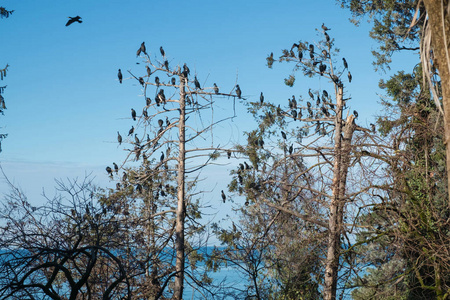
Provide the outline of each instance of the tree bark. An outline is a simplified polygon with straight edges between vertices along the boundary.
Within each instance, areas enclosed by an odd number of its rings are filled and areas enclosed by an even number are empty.
[[[185,82],[186,78],[180,75],[180,113],[178,126],[179,130],[179,149],[178,164],[177,181],[178,185],[177,192],[177,200],[176,223],[175,234],[176,238],[175,242],[176,246],[176,272],[173,299],[181,300],[183,297],[184,282],[185,262],[184,227],[185,219],[185,212],[186,208],[185,203],[185,157],[186,153],[185,146],[185,100],[186,96],[185,87]]]
[[[450,187],[450,70],[450,61],[448,61],[450,36],[450,23],[449,16],[446,12],[450,0],[443,0],[439,1],[433,0],[424,0],[424,4],[428,15],[428,21],[431,28],[431,44],[434,56],[434,62],[437,67],[441,81],[442,93],[443,100],[444,120],[445,136],[444,140],[446,144],[446,155],[447,177],[448,186]],[[450,188],[449,190],[449,202],[450,200]]]

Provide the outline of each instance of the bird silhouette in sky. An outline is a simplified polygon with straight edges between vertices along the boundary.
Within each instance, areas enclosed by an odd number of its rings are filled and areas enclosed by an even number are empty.
[[[67,22],[65,26],[68,26],[75,22],[81,23],[84,21],[82,21],[80,16],[75,16],[77,17],[68,17],[69,19],[69,21]]]

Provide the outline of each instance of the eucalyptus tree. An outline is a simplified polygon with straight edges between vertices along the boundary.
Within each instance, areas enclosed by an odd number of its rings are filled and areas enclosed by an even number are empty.
[[[143,41],[137,52],[137,56],[145,60],[145,70],[143,74],[136,74],[129,70],[130,79],[141,86],[145,101],[142,109],[131,108],[133,123],[126,139],[118,132],[118,143],[126,143],[130,146],[126,160],[122,165],[126,179],[108,172],[117,178],[117,191],[113,197],[119,197],[125,191],[131,191],[141,199],[143,204],[138,215],[143,215],[143,210],[147,211],[144,218],[139,222],[147,220],[148,227],[152,229],[148,233],[150,247],[158,246],[158,251],[167,253],[165,260],[171,266],[161,279],[159,296],[169,294],[166,287],[173,291],[173,299],[182,299],[186,279],[191,284],[202,287],[202,283],[195,274],[196,270],[196,261],[202,258],[197,248],[206,242],[203,237],[198,238],[195,246],[194,237],[204,231],[204,226],[197,221],[201,216],[200,203],[195,197],[200,192],[196,191],[196,185],[200,171],[229,150],[214,142],[215,129],[218,124],[234,117],[231,112],[228,117],[214,113],[217,97],[228,98],[230,104],[242,95],[235,95],[235,90],[240,90],[238,86],[230,88],[230,92],[220,92],[218,84],[208,87],[204,81],[200,84],[201,76],[189,68],[187,64],[172,66],[169,62],[167,54],[161,46],[159,56],[151,57]],[[118,76],[121,82],[125,74],[120,70]],[[152,256],[156,249],[148,249],[148,254]],[[186,265],[191,265],[190,272],[186,271]],[[203,273],[204,282],[208,281]]]

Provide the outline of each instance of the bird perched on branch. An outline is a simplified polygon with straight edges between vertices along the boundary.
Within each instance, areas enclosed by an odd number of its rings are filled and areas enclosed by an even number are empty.
[[[215,94],[219,94],[219,89],[217,85],[216,84],[215,82],[213,85],[214,86],[214,90]]]
[[[108,175],[112,176],[112,170],[108,165],[106,168],[106,172],[107,170]]]
[[[331,29],[325,26],[323,22],[322,25],[323,26],[321,26],[324,31],[326,31],[331,30]]]
[[[223,202],[224,204],[226,200],[226,196],[223,190],[221,190],[221,195]]]
[[[348,79],[351,84],[352,78],[352,76],[349,70],[348,73]]]
[[[118,78],[121,85],[122,83],[123,76],[121,70],[121,69],[118,69]]]
[[[160,52],[163,57],[165,57],[165,52],[162,46],[160,48]]]
[[[240,88],[238,84],[236,86],[236,94],[239,99],[241,99],[241,95],[242,93]]]
[[[370,123],[371,129],[371,130],[374,134],[376,132],[376,128],[374,124],[372,123]]]
[[[118,131],[117,132],[118,136],[117,137],[117,139],[120,146],[122,142],[122,137]]]
[[[263,92],[261,92],[260,97],[260,103],[262,104],[264,101],[264,97]]]
[[[356,119],[357,117],[358,119],[358,113],[355,109],[353,112],[353,113]]]
[[[113,161],[114,170],[116,173],[117,175],[118,173],[118,169],[119,171],[118,165],[114,162]]]
[[[136,121],[136,112],[132,107],[131,109],[131,115],[134,121]]]
[[[194,80],[194,84],[196,89],[201,89],[200,83],[199,82],[196,76],[195,76]]]
[[[134,132],[134,126],[132,126],[130,130],[129,131],[128,137],[129,136],[131,136]]]
[[[82,19],[81,21],[82,18],[79,16],[75,16],[77,17],[68,17],[69,19],[69,21],[67,22],[65,26],[68,26],[75,22],[82,23]]]
[[[345,58],[342,58],[345,70],[346,69],[348,69],[348,64]]]

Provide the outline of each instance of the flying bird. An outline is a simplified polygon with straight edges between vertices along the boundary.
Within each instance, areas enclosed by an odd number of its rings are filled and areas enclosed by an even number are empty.
[[[121,85],[122,83],[123,76],[121,70],[121,69],[118,69],[118,78]]]
[[[75,16],[77,17],[68,17],[69,19],[69,21],[67,22],[65,26],[68,26],[75,22],[82,23],[82,19],[81,21],[82,18],[79,16]]]
[[[136,112],[132,107],[131,109],[131,115],[134,121],[136,121]]]

